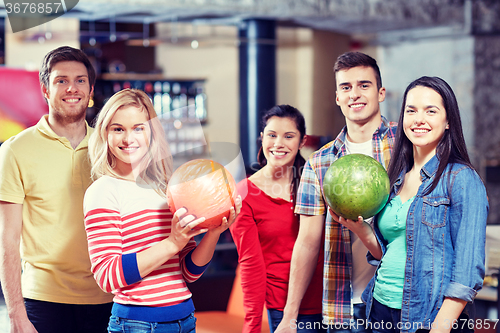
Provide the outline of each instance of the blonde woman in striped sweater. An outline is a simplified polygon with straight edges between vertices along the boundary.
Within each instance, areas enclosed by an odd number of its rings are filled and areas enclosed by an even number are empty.
[[[85,225],[93,274],[98,284],[103,290],[114,294],[114,304],[108,327],[108,332],[195,332],[194,306],[186,282],[193,282],[201,276],[211,259],[219,236],[234,220],[241,207],[241,199],[238,198],[228,220],[224,218],[219,228],[194,230],[195,226],[204,221],[203,217],[197,219],[183,208],[172,214],[169,209],[166,198],[167,179],[171,173],[171,161],[163,130],[148,96],[140,90],[126,89],[114,94],[103,108],[98,117],[95,130],[89,142],[89,154],[92,165],[91,173],[96,180],[86,192],[84,201]],[[198,247],[192,237],[206,232]]]

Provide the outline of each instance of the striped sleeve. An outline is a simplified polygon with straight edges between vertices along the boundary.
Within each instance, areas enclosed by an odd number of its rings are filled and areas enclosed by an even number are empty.
[[[186,282],[190,283],[194,282],[200,278],[204,272],[208,264],[201,267],[194,264],[191,259],[191,255],[196,247],[196,241],[192,238],[179,254],[180,265],[181,271],[183,277]]]
[[[123,287],[129,285],[125,276],[123,267],[122,248],[122,240],[121,233],[118,226],[121,219],[119,213],[112,210],[99,208],[88,211],[85,216],[85,226],[87,234],[89,252],[91,263],[91,270],[99,287],[106,292],[110,292]],[[137,270],[137,263],[134,268]],[[133,283],[137,281],[128,281]]]

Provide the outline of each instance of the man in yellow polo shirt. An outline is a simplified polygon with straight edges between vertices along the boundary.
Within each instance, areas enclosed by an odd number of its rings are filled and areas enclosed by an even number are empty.
[[[69,47],[61,47],[50,52],[45,56],[40,73],[40,81],[43,94],[49,104],[49,114],[42,117],[38,124],[7,140],[0,148],[0,276],[11,325],[11,332],[65,333],[86,332],[105,332],[111,309],[112,296],[101,291],[92,276],[83,219],[83,196],[90,183],[90,168],[87,156],[87,143],[92,130],[85,121],[85,114],[95,82],[95,71],[85,54],[80,50]]]

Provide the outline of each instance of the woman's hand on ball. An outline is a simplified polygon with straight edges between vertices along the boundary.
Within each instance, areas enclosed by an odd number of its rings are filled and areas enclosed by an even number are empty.
[[[234,222],[241,211],[242,205],[242,200],[240,195],[238,195],[235,201],[235,206],[230,211],[230,215],[228,225],[227,227],[234,223]]]
[[[168,238],[174,245],[176,245],[179,251],[185,247],[190,239],[195,236],[204,233],[208,231],[208,229],[193,230],[194,227],[205,221],[205,218],[203,217],[196,219],[194,215],[186,214],[189,212],[184,208],[179,208],[175,213],[172,220],[171,225],[171,232]]]
[[[381,259],[382,255],[381,248],[377,240],[374,232],[371,225],[365,221],[364,221],[362,216],[358,216],[358,220],[355,221],[341,217],[336,214],[330,209],[329,210],[330,214],[335,221],[343,225],[356,234],[366,247],[373,256],[377,259]]]
[[[242,200],[240,196],[238,195],[235,201],[235,206],[230,208],[230,212],[229,219],[225,217],[223,217],[221,225],[218,227],[213,228],[209,230],[209,232],[218,233],[219,235],[226,230],[233,224],[241,210],[242,204]]]
[[[329,208],[329,211],[334,221],[338,222],[346,227],[351,231],[360,236],[368,232],[371,232],[372,229],[370,225],[364,221],[362,216],[358,216],[358,220],[355,221],[350,219],[346,219],[340,216],[339,216]],[[366,229],[369,228],[369,231]]]

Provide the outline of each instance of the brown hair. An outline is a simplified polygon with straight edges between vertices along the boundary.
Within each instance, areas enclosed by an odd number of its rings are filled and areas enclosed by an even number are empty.
[[[47,89],[49,86],[49,77],[51,72],[54,65],[60,62],[67,61],[76,61],[82,63],[86,67],[90,86],[90,90],[94,87],[96,79],[96,73],[90,61],[83,51],[78,49],[73,48],[68,46],[63,46],[53,50],[46,54],[42,62],[41,68],[39,74],[39,80]]]
[[[380,70],[375,59],[366,54],[359,52],[346,52],[338,57],[336,62],[334,66],[334,72],[335,74],[340,71],[350,69],[356,67],[369,67],[373,69],[375,73],[377,84],[377,89],[382,88],[382,82],[381,77]]]

